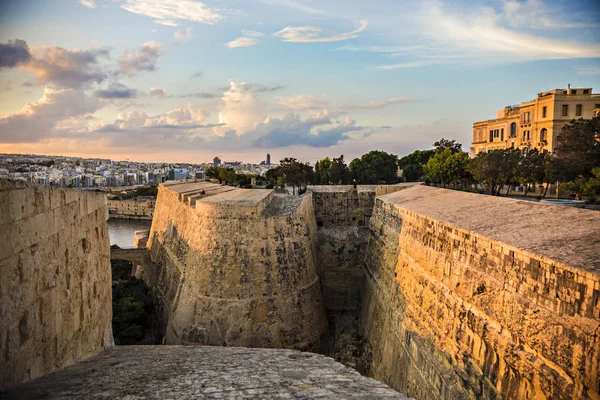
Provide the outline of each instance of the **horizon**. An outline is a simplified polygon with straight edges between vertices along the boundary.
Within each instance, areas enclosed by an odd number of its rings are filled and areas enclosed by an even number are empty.
[[[471,143],[473,122],[492,119],[503,106],[532,100],[538,93],[568,86],[600,89],[600,6],[593,0],[571,2],[534,0],[452,1],[397,2],[386,0],[364,4],[287,0],[223,1],[163,0],[98,0],[6,2],[0,6],[0,153],[95,158],[148,163],[208,163],[213,157],[258,164],[268,152],[275,162],[289,156],[313,164],[319,159],[343,154],[348,162],[372,150],[381,150],[402,157],[416,150],[432,148],[434,142],[442,138],[457,140],[467,152]]]

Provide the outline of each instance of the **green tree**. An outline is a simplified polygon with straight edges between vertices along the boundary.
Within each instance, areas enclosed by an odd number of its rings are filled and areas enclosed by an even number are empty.
[[[596,117],[586,120],[585,119],[573,120],[568,124],[564,126],[557,138],[555,146],[554,170],[556,171],[557,177],[561,182],[575,181],[581,175],[584,179],[592,177],[592,170],[600,165],[600,117]]]
[[[221,182],[221,180],[219,178],[220,167],[216,166],[211,166],[205,169],[205,176],[210,179],[218,179],[220,184]]]
[[[334,158],[331,163],[329,174],[330,180],[334,184],[346,184],[350,182],[351,174],[344,160],[344,156],[342,155],[338,158]]]
[[[416,182],[423,181],[425,177],[425,174],[423,170],[423,165],[435,154],[435,150],[417,150],[412,153],[399,159],[398,166],[402,171],[402,179],[406,182]]]
[[[506,195],[510,193],[510,188],[518,183],[520,172],[520,167],[522,155],[521,150],[509,148],[509,149],[501,150],[502,154],[501,163],[499,171],[499,186],[497,194],[500,194],[500,190],[502,186],[508,186]]]
[[[116,344],[121,345],[127,345],[140,344],[146,335],[146,333],[152,324],[152,318],[155,313],[154,305],[154,301],[150,293],[150,288],[142,281],[131,278],[129,280],[116,283],[113,284],[113,318],[112,322],[114,339]]]
[[[331,181],[329,175],[332,163],[329,157],[325,157],[325,158],[319,161],[315,164],[315,179],[317,184],[327,184]]]
[[[300,162],[294,158],[285,158],[279,162],[280,164],[278,172],[277,170],[278,176],[284,176],[286,183],[291,185],[293,189],[293,193],[296,194],[296,188],[300,188],[302,185],[306,186],[308,182],[312,180],[312,175],[313,171],[312,167],[307,164]]]
[[[423,170],[429,180],[434,183],[440,184],[444,187],[450,184],[456,187],[460,185],[465,185],[471,178],[467,168],[470,161],[467,153],[462,152],[454,153],[448,148],[434,154],[423,167]]]
[[[502,167],[504,155],[504,150],[489,150],[491,151],[478,153],[476,157],[472,159],[467,169],[476,181],[485,185],[489,188],[491,194],[494,195],[498,194],[502,183]]]
[[[361,184],[388,184],[398,182],[397,169],[398,171],[398,160],[397,156],[381,151],[371,151],[358,158],[354,159],[350,164],[350,169],[357,182]]]
[[[592,177],[587,178],[582,175],[572,181],[565,184],[564,186],[566,190],[571,191],[576,194],[578,199],[582,199],[583,197],[587,197],[590,201],[595,202],[600,195],[600,167],[592,168]]]
[[[457,153],[462,151],[462,146],[461,144],[456,142],[456,140],[448,140],[443,138],[438,141],[434,143],[435,151],[437,152],[441,152],[447,149],[448,149],[453,153]]]

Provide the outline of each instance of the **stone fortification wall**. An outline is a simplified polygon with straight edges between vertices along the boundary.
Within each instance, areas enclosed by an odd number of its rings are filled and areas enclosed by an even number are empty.
[[[360,185],[355,189],[351,186],[310,186],[317,223],[317,257],[324,302],[327,310],[330,326],[334,339],[347,328],[353,328],[353,323],[359,314],[364,278],[363,264],[369,236],[368,224],[371,217],[376,196],[393,192],[408,186],[404,185]]]
[[[355,189],[349,185],[335,185],[331,186],[311,186],[310,190],[312,194],[317,225],[322,227],[367,226],[372,212],[376,191],[376,186],[370,186],[362,185]]]
[[[199,343],[213,345],[290,348],[320,350],[327,327],[315,259],[315,243],[316,227],[311,195],[275,197],[272,191],[236,189],[206,183],[160,186],[149,244],[153,260],[159,267],[152,275],[150,284],[158,290],[165,301],[165,315],[167,319],[166,344]]]
[[[367,274],[361,321],[373,350],[372,376],[417,399],[577,399],[600,399],[600,277],[598,259],[600,244],[600,215],[596,212],[419,186],[378,198],[370,227],[371,233],[365,263]]]
[[[112,312],[111,279],[106,199],[104,195],[90,192],[31,186],[16,182],[0,181],[0,388],[36,378],[98,353],[113,344],[111,325]]]

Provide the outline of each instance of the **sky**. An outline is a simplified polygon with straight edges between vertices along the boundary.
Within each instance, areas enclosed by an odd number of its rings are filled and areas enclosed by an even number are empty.
[[[203,0],[0,0],[0,153],[24,153],[109,158],[117,160],[202,163],[218,156],[227,161],[260,162],[268,152],[274,161],[290,156],[312,164],[324,156],[336,157],[342,154],[349,161],[371,150],[383,150],[402,157],[417,149],[428,149],[440,138],[455,139],[469,150],[473,122],[494,118],[498,108],[534,99],[539,92],[566,87],[594,87],[594,93],[600,92],[600,3],[596,0],[454,0]]]

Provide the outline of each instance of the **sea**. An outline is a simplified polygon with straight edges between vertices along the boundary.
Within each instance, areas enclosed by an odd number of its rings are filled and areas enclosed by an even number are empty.
[[[141,230],[150,229],[152,221],[148,220],[118,219],[108,219],[108,229],[111,245],[115,244],[122,248],[132,248],[134,244],[134,231]]]

